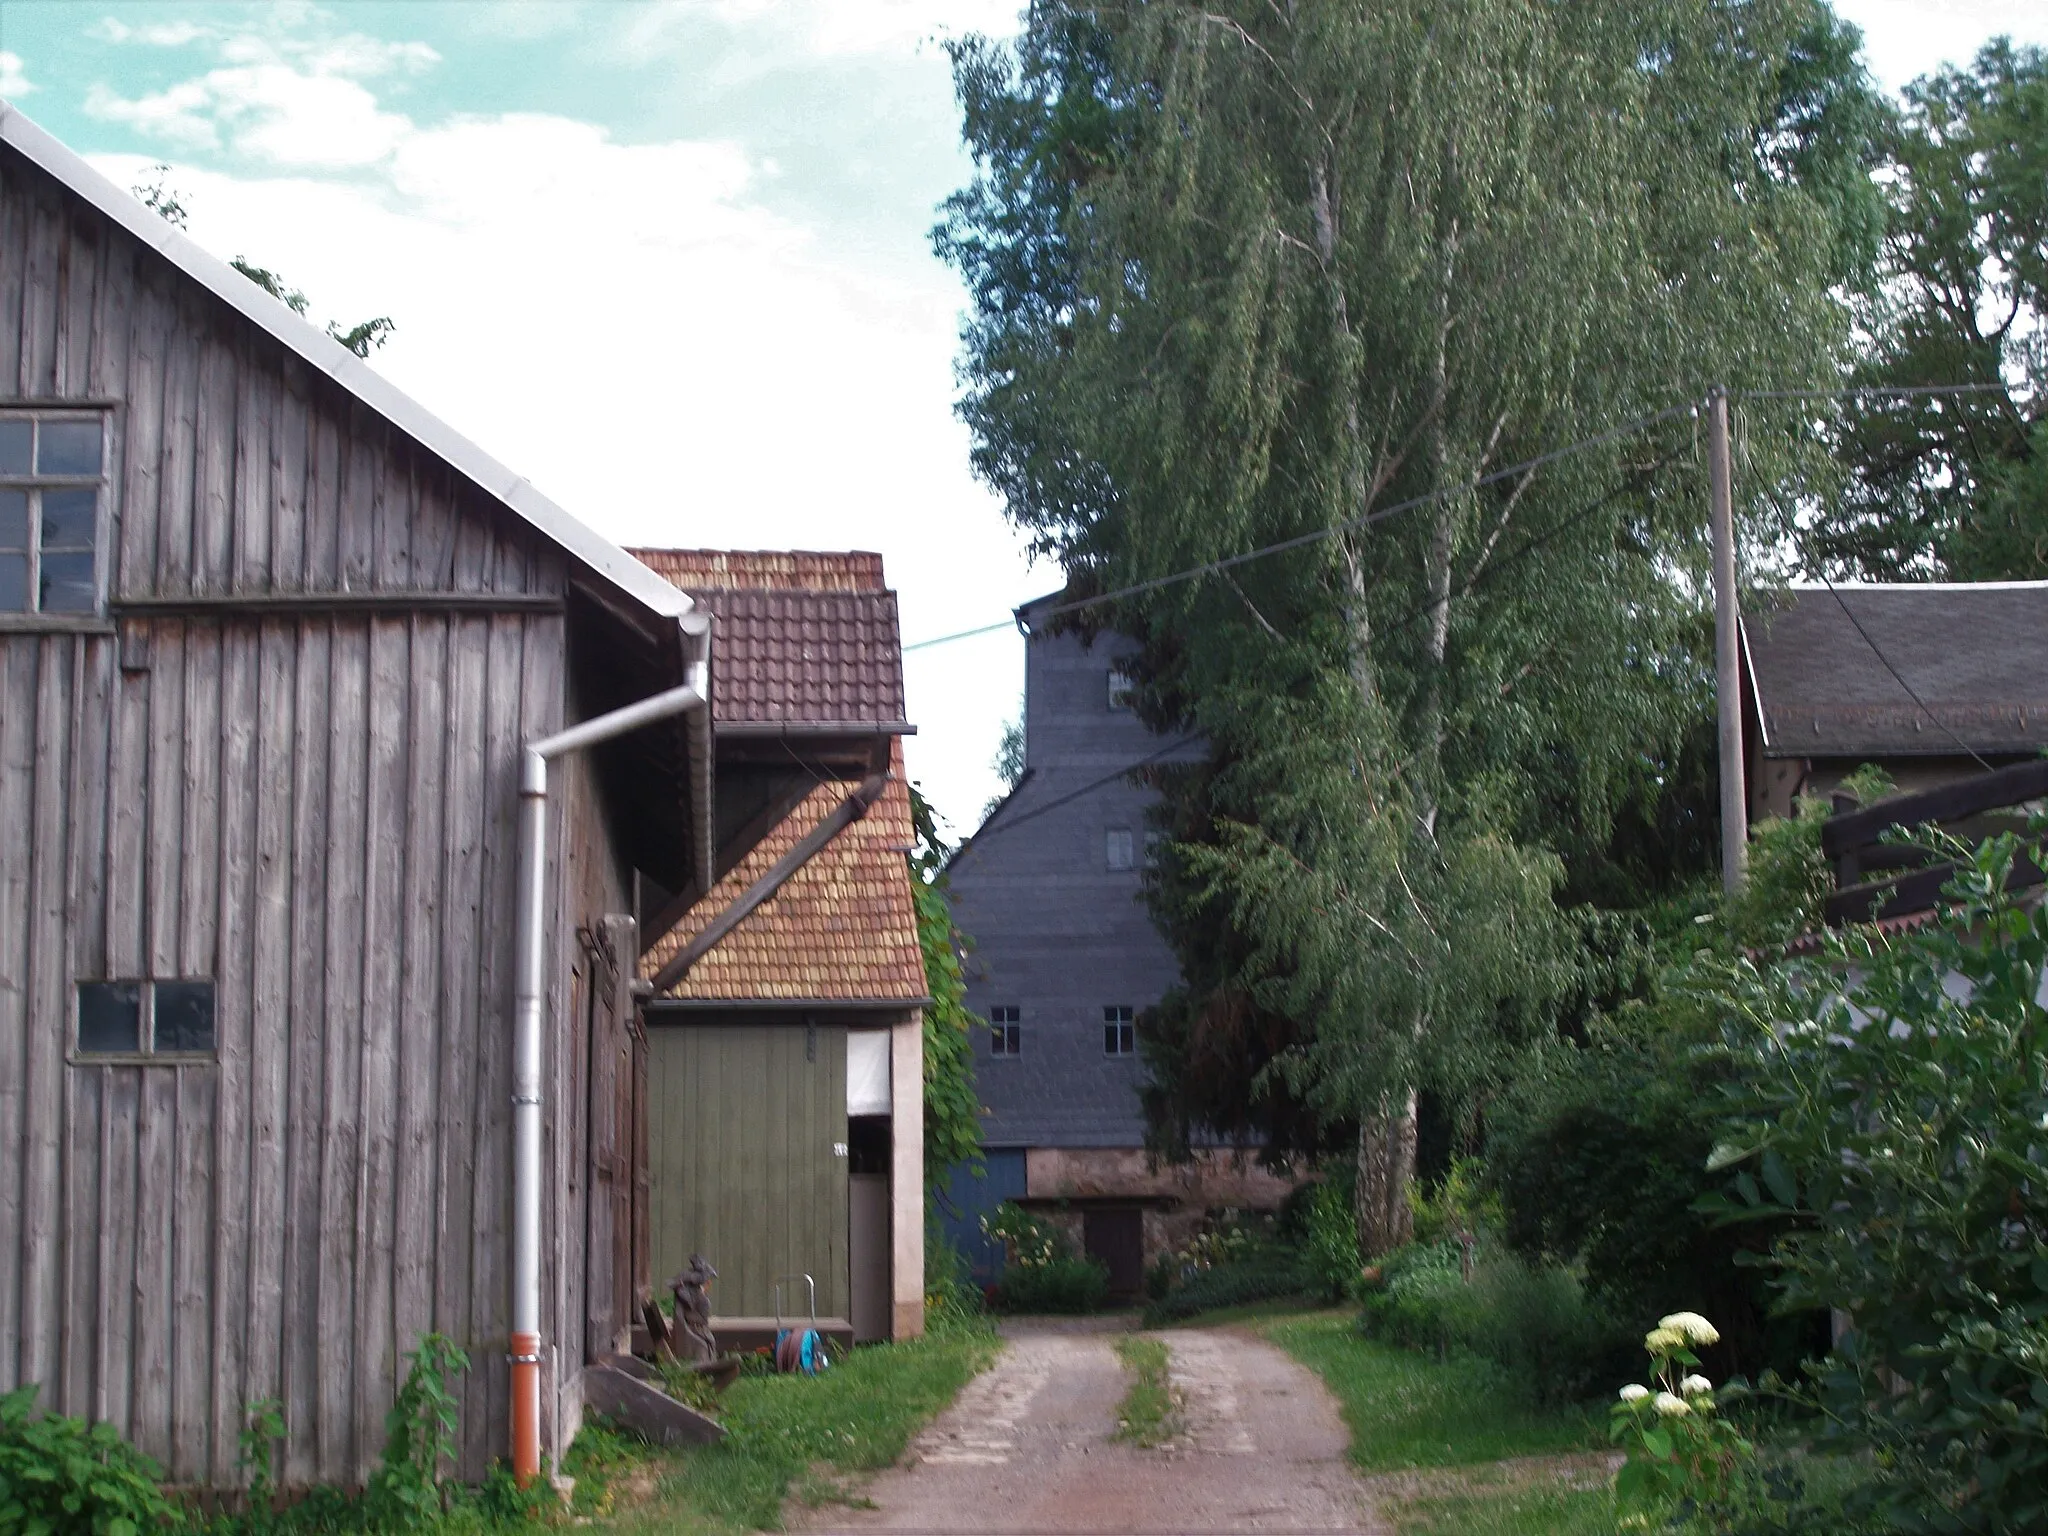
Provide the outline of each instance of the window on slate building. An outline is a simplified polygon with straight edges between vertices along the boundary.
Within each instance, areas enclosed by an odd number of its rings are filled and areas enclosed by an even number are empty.
[[[1109,828],[1106,833],[1106,866],[1111,871],[1128,871],[1134,867],[1135,846],[1133,831],[1128,828]]]
[[[1126,711],[1130,709],[1133,690],[1133,679],[1127,670],[1120,665],[1111,667],[1108,673],[1107,690],[1107,707],[1113,711]]]
[[[992,1056],[1013,1057],[1021,1055],[1021,1028],[1019,1007],[1012,1005],[995,1005],[988,1010],[990,1030],[990,1052]]]
[[[105,460],[105,419],[103,413],[53,412],[0,412],[0,613],[93,613],[99,607],[95,552],[99,536]]]
[[[1104,1007],[1104,1047],[1106,1056],[1129,1056],[1135,1053],[1133,1010],[1129,1005],[1109,1005]]]
[[[76,1050],[79,1057],[122,1056],[186,1057],[211,1054],[216,1048],[215,985],[211,980],[86,981],[78,984]]]

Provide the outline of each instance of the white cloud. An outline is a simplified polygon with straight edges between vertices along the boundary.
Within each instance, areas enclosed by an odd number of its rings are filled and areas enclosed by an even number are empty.
[[[0,97],[14,98],[29,94],[36,89],[25,73],[25,65],[21,57],[11,52],[0,50]]]
[[[412,130],[406,117],[382,111],[368,88],[338,69],[302,68],[282,60],[258,39],[231,39],[222,52],[238,61],[140,98],[122,98],[101,84],[91,88],[84,106],[89,115],[123,124],[187,150],[229,149],[283,167],[360,167],[383,161]]]
[[[203,82],[190,81],[135,99],[120,98],[101,83],[90,87],[83,107],[88,115],[107,121],[125,124],[148,136],[187,150],[218,148],[219,138],[208,112],[214,100]]]
[[[112,17],[105,17],[86,31],[88,36],[117,44],[134,43],[155,47],[176,48],[219,36],[215,29],[188,20],[132,26]]]
[[[826,57],[907,52],[928,38],[980,31],[1004,35],[1014,32],[1023,0],[680,0],[671,4],[651,6],[634,13],[627,34],[632,44],[642,48],[676,46],[686,41],[689,26],[708,18],[742,33],[754,34],[759,45],[773,51]]]

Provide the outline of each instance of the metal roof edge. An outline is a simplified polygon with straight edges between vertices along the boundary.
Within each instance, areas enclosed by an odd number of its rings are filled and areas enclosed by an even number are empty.
[[[443,460],[626,597],[658,616],[673,619],[689,614],[695,606],[686,594],[600,535],[381,376],[366,363],[120,189],[8,100],[0,97],[0,139],[311,366]]]
[[[1855,592],[1956,592],[2016,590],[2048,591],[2048,580],[2024,581],[2013,580],[1978,582],[1902,582],[1898,583],[1839,581],[1830,585],[1818,582],[1790,582],[1786,589],[1797,592],[1827,593],[1836,590]]]

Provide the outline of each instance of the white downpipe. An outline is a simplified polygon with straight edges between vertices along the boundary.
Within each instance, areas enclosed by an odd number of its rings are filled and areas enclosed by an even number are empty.
[[[513,1471],[523,1486],[539,1473],[539,1407],[541,1347],[541,1165],[544,1058],[543,998],[546,952],[546,851],[549,761],[655,722],[703,707],[708,703],[708,662],[700,657],[687,664],[688,683],[528,744],[522,753],[518,829],[519,873],[513,1030],[513,1179],[511,1325],[511,1399]]]

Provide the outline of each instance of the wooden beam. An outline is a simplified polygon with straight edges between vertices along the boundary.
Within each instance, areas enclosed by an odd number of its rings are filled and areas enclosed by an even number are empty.
[[[781,886],[850,824],[864,817],[884,792],[889,776],[880,773],[864,781],[780,859],[771,868],[672,957],[652,979],[651,987],[657,997],[679,982],[699,959],[779,890]]]
[[[1920,793],[1884,800],[1864,810],[1833,817],[1822,827],[1822,852],[1833,861],[1846,852],[1872,843],[1890,828],[1955,821],[1966,817],[2048,796],[2048,759],[2038,759],[1979,774]]]
[[[716,852],[712,874],[712,884],[723,878],[818,786],[816,781],[802,777],[771,798],[765,806],[738,829]],[[693,883],[667,900],[643,926],[640,953],[644,956],[684,920],[708,890]]]
[[[420,612],[521,612],[560,613],[565,605],[560,595],[527,593],[395,590],[391,591],[260,592],[241,595],[212,595],[111,598],[107,606],[112,615],[143,617],[218,617],[282,615],[375,614]]]

